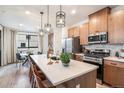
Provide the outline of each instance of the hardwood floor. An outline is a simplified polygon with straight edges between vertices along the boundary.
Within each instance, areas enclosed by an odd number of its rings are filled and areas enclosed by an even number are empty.
[[[27,66],[24,66],[20,68],[15,65],[17,64],[13,64],[0,68],[0,88],[30,88],[31,87],[30,84],[29,80],[28,75],[29,70]]]
[[[28,65],[20,67],[20,68],[15,65],[17,64],[10,64],[10,65],[2,67],[0,67],[0,88],[31,88],[31,86],[29,81],[28,72],[29,74],[29,69]],[[100,85],[101,84],[96,84],[97,88],[109,88],[109,86],[105,85],[106,84]]]

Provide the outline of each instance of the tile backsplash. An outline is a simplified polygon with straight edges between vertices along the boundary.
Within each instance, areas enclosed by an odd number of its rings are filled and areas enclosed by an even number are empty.
[[[110,56],[111,54],[111,56],[115,56],[115,53],[121,49],[124,49],[124,44],[113,45],[107,44],[96,44],[92,45],[89,45],[83,46],[87,49],[109,49],[111,52]]]

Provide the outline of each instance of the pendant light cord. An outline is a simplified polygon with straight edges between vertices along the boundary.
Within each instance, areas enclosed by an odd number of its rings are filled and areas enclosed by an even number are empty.
[[[49,25],[49,4],[47,7],[47,22]]]
[[[60,4],[60,14],[62,10],[62,6]]]
[[[42,23],[43,25],[42,20],[43,12],[40,12],[41,16],[41,30],[42,28]]]

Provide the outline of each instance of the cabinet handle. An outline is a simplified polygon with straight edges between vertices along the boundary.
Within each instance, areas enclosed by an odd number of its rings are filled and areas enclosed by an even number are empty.
[[[115,63],[110,63],[113,65],[118,65]]]

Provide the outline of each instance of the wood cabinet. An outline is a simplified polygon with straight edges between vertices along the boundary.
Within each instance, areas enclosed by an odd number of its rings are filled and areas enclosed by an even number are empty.
[[[110,8],[106,7],[108,8],[105,8],[90,15],[89,16],[89,34],[96,34],[98,32],[108,32],[108,20],[110,13]]]
[[[73,28],[70,28],[68,31],[68,38],[72,38],[74,34]]]
[[[83,45],[88,44],[88,23],[86,23],[80,26],[80,45]]]
[[[83,61],[83,59],[81,55],[75,55],[75,60],[79,61]]]
[[[68,32],[68,36],[69,38],[76,37],[80,35],[79,27],[71,27],[73,28],[69,28]]]
[[[115,10],[112,14],[111,12],[109,27],[109,43],[124,43],[124,10],[120,10],[116,11]]]
[[[73,29],[74,33],[74,37],[76,37],[80,35],[79,27],[74,27]]]
[[[96,12],[95,14],[89,15],[89,34],[95,34],[97,30],[97,19]]]
[[[124,63],[119,62],[115,62],[114,60],[114,62],[109,60],[105,60],[104,65],[104,82],[111,85],[111,86],[116,87],[124,87],[124,79],[123,81],[124,77]]]

